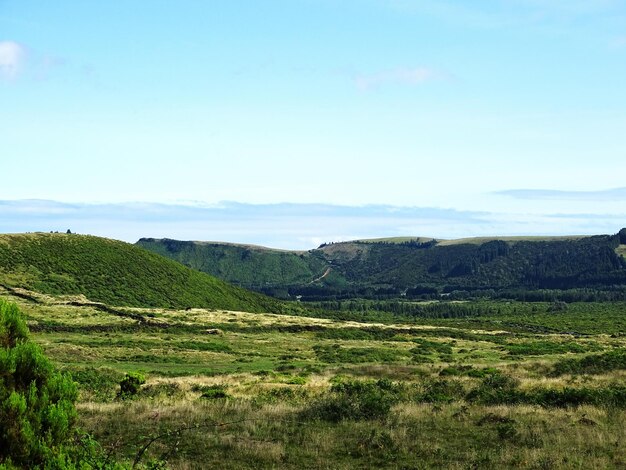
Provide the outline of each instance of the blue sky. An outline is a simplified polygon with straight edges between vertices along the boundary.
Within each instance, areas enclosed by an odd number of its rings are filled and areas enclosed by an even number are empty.
[[[0,0],[0,160],[4,174],[0,201],[41,200],[126,207],[131,203],[167,204],[179,208],[233,201],[252,206],[284,203],[301,204],[303,215],[314,203],[360,208],[375,205],[490,214],[488,224],[437,226],[416,235],[456,236],[462,227],[469,235],[496,231],[586,233],[616,231],[626,224],[626,183],[626,2],[614,0],[500,0],[467,2],[439,0],[129,1],[114,0],[103,2]],[[327,236],[385,236],[391,231],[430,228],[421,224],[347,229],[339,216]],[[193,229],[189,221],[187,235],[204,240],[240,233]],[[287,237],[315,238],[315,234],[297,234],[298,225],[292,220],[276,243],[288,244]],[[106,234],[124,239],[129,228],[120,218]],[[12,231],[32,230],[36,221],[23,214]],[[179,233],[182,227],[164,223],[158,236]],[[253,219],[246,219],[247,238],[259,230]],[[568,216],[555,226],[545,221],[555,214]],[[85,229],[101,234],[95,224]]]

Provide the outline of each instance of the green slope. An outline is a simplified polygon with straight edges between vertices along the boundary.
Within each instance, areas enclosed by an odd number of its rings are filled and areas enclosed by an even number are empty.
[[[296,252],[272,249],[258,246],[223,243],[183,241],[164,239],[143,238],[138,241],[137,245],[164,256],[174,259],[187,266],[237,284],[252,288],[306,284],[323,275],[328,264],[321,256],[314,256],[309,252]]]
[[[31,234],[0,235],[0,283],[13,287],[22,287],[49,294],[82,294],[91,300],[119,306],[170,307],[178,308],[195,307],[215,308],[255,312],[266,311],[275,312],[281,310],[281,304],[273,299],[232,286],[211,276],[183,266],[176,262],[127,243],[98,237],[84,235],[35,233]]]
[[[626,262],[618,245],[626,243],[626,231],[622,230],[619,234],[591,236],[474,238],[443,241],[416,237],[364,240],[326,244],[308,252],[289,252],[221,243],[183,242],[172,240],[141,239],[139,245],[197,269],[253,289],[277,296],[301,295],[308,299],[393,296],[431,294],[435,295],[455,291],[491,290],[576,289],[611,289],[626,286]]]

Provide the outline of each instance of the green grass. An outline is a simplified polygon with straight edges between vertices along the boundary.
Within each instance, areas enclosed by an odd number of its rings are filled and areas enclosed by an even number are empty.
[[[327,264],[306,252],[279,250],[255,246],[226,243],[182,241],[163,239],[142,238],[137,242],[138,246],[175,260],[194,269],[210,274],[230,282],[235,282],[239,285],[256,288],[279,285],[284,286],[301,283],[305,284],[322,275]]]
[[[272,299],[234,287],[213,277],[185,267],[171,260],[126,243],[97,237],[72,234],[37,234],[0,235],[0,283],[16,287],[24,287],[47,294],[83,295],[91,300],[117,306],[145,306],[183,308],[190,307],[221,308],[251,311],[279,311],[282,307],[280,303]]]
[[[480,313],[466,318],[415,318],[410,322],[378,323],[204,309],[190,310],[135,308],[128,311],[157,322],[159,326],[87,306],[68,305],[53,297],[41,297],[38,303],[5,292],[5,297],[17,302],[26,316],[34,338],[57,365],[73,374],[81,392],[78,407],[81,426],[93,433],[113,458],[132,462],[141,448],[154,439],[140,460],[164,459],[172,469],[207,468],[400,468],[622,468],[626,460],[626,445],[621,437],[626,412],[625,369],[621,351],[626,345],[626,338],[614,331],[613,337],[600,329],[622,317],[624,304],[570,304],[564,312],[548,313],[549,304],[482,302],[469,305]],[[122,401],[117,397],[120,381],[126,372],[140,372],[148,378],[136,397]],[[575,327],[585,335],[566,331]]]

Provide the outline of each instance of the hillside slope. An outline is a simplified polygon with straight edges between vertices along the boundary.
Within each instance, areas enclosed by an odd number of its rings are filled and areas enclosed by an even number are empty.
[[[618,234],[578,237],[464,239],[456,241],[444,241],[420,239],[366,240],[327,244],[307,252],[285,252],[259,248],[249,248],[223,243],[182,242],[173,240],[141,239],[139,245],[192,267],[241,285],[274,295],[302,295],[306,298],[325,298],[362,296],[439,294],[456,290],[550,289],[609,288],[626,285],[626,265],[620,246],[626,242],[626,229]]]
[[[176,262],[127,243],[98,237],[73,234],[32,233],[28,234],[0,235],[0,283],[13,287],[22,287],[49,294],[83,294],[91,300],[119,306],[168,307],[178,308],[195,307],[215,308],[255,312],[266,311],[274,312],[281,309],[280,303],[270,298],[235,287],[204,273],[187,268]]]
[[[175,260],[191,268],[208,273],[221,279],[250,288],[261,288],[272,286],[305,285],[323,274],[328,265],[323,256],[316,256],[311,252],[299,252],[276,250],[268,248],[225,243],[182,241],[167,239],[142,238],[137,242],[138,246]]]

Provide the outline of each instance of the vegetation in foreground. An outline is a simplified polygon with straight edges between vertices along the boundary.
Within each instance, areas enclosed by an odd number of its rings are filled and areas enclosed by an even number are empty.
[[[599,325],[619,324],[624,318],[623,304],[576,304],[550,314],[551,304],[493,303],[474,305],[480,313],[462,318],[414,318],[411,323],[374,322],[209,310],[129,309],[135,316],[118,316],[94,307],[70,305],[58,299],[35,295],[37,302],[5,292],[6,296],[19,303],[37,340],[47,355],[78,383],[78,424],[97,439],[109,461],[158,465],[174,468],[453,468],[623,468],[626,464],[626,445],[621,438],[626,411],[624,336],[617,329],[600,332],[578,310],[590,307]]]

